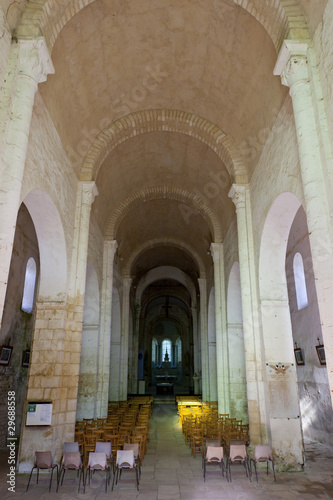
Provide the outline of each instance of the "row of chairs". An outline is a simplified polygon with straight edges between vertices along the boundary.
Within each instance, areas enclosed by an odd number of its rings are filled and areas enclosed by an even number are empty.
[[[110,401],[108,407],[108,416],[104,418],[85,418],[76,422],[74,443],[64,443],[63,454],[59,465],[53,462],[51,452],[35,452],[34,464],[29,477],[27,488],[28,490],[33,472],[37,469],[37,484],[40,469],[51,469],[49,492],[52,486],[53,473],[56,468],[57,475],[57,491],[63,482],[66,470],[72,470],[77,471],[79,478],[78,490],[80,490],[81,479],[85,490],[87,479],[90,484],[91,473],[97,470],[105,471],[106,479],[106,489],[113,474],[112,489],[119,480],[123,470],[135,470],[137,489],[139,488],[139,479],[141,475],[141,466],[149,438],[149,422],[153,401],[153,396],[134,396],[126,401],[116,402]]]
[[[242,420],[237,420],[236,418],[232,418],[227,414],[218,414],[217,404],[212,402],[206,403],[199,405],[198,402],[179,405],[178,410],[180,424],[184,433],[186,442],[191,448],[192,453],[195,457],[197,447],[199,452],[203,447],[205,440],[210,438],[219,439],[219,445],[223,446],[226,450],[229,449],[230,442],[236,440],[242,441],[249,444],[249,428],[248,424],[243,424]]]
[[[229,482],[232,482],[231,470],[231,466],[236,465],[240,465],[244,467],[246,475],[251,481],[252,475],[252,465],[253,465],[257,481],[258,483],[258,478],[257,465],[260,463],[266,463],[267,467],[267,477],[269,470],[269,462],[271,464],[275,482],[276,480],[275,471],[271,448],[269,445],[259,445],[255,446],[254,455],[250,460],[248,458],[245,444],[231,444],[225,465],[224,460],[224,451],[222,446],[207,446],[204,456],[203,463],[203,472],[204,482],[206,479],[207,466],[218,466],[221,470],[222,477],[226,471],[226,477]]]
[[[66,471],[73,471],[77,472],[79,478],[78,491],[80,493],[81,479],[83,484],[83,491],[85,492],[87,481],[90,485],[91,478],[91,474],[97,471],[103,471],[105,474],[105,492],[107,492],[107,487],[110,483],[111,473],[113,474],[112,491],[114,486],[120,479],[123,470],[129,471],[130,470],[135,472],[135,479],[138,492],[139,486],[140,468],[135,456],[135,450],[130,448],[123,450],[118,450],[115,463],[110,461],[111,455],[107,455],[112,451],[104,446],[100,446],[98,451],[94,452],[90,452],[87,467],[85,468],[79,451],[64,451],[59,469],[57,464],[53,462],[51,451],[40,452],[36,450],[34,465],[30,474],[26,490],[28,491],[33,471],[37,469],[37,485],[40,470],[51,470],[49,486],[49,492],[51,491],[53,475],[54,470],[56,469],[57,479],[57,492],[63,484],[64,478]],[[74,445],[78,443],[65,443],[69,445]],[[105,446],[108,443],[100,443]]]

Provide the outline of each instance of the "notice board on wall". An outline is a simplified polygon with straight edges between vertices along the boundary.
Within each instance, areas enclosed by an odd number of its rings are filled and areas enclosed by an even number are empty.
[[[52,413],[52,402],[28,402],[27,413],[26,426],[47,426],[51,425]]]

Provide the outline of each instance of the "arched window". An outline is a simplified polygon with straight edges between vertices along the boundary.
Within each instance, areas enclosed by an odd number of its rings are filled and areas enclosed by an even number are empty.
[[[172,353],[171,355],[172,349],[172,342],[168,339],[164,339],[162,342],[162,362],[167,361],[171,362],[173,360],[171,359]]]
[[[32,257],[28,260],[26,268],[24,287],[21,309],[25,312],[32,313],[34,300],[34,296],[36,280],[36,274],[37,270],[35,261]]]
[[[302,257],[300,253],[296,253],[293,260],[293,266],[295,285],[296,294],[298,310],[300,310],[308,306],[308,301],[306,285],[304,269],[303,261]]]

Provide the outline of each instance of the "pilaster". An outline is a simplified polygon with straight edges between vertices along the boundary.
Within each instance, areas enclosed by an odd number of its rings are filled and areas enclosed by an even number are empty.
[[[121,340],[121,348],[120,371],[120,400],[123,401],[127,400],[128,386],[128,368],[129,334],[129,326],[130,304],[130,291],[132,279],[130,278],[123,278],[122,303],[122,317]]]
[[[255,258],[253,246],[253,234],[249,187],[245,185],[239,185],[233,184],[229,192],[229,196],[235,205],[237,217],[238,245],[240,272],[244,338],[247,391],[249,423],[251,443],[256,444],[267,442],[267,421],[265,395],[265,389],[263,380],[264,374],[264,368],[262,356],[261,326],[258,297],[256,285]]]
[[[205,278],[199,278],[198,281],[200,293],[200,325],[201,347],[201,369],[202,391],[202,401],[210,401],[209,384],[209,374],[208,351],[208,343],[207,320],[207,283]]]
[[[103,258],[103,271],[102,286],[101,309],[101,316],[99,340],[99,357],[98,368],[96,401],[97,417],[102,418],[107,418],[109,390],[109,382],[110,360],[112,330],[111,332],[112,314],[112,302],[113,280],[114,258],[118,245],[116,240],[104,241]]]
[[[226,321],[226,300],[225,291],[224,264],[223,243],[211,243],[211,253],[214,264],[214,280],[215,296],[216,340],[217,385],[217,389],[219,413],[224,414],[230,414],[230,388],[229,365],[229,359],[228,336]]]

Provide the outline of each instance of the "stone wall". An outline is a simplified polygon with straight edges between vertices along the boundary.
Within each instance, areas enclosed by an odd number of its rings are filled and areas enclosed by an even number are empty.
[[[23,201],[30,191],[37,189],[44,190],[49,194],[57,208],[61,218],[67,247],[67,257],[68,259],[67,268],[70,269],[71,252],[73,240],[73,229],[75,213],[76,196],[77,188],[77,179],[73,171],[64,151],[57,131],[41,97],[39,92],[36,92],[29,137],[29,142],[27,154],[26,163],[22,185],[21,200]]]
[[[20,436],[21,423],[25,416],[23,410],[28,374],[28,367],[22,367],[23,352],[31,349],[31,347],[35,310],[34,308],[32,314],[25,312],[21,309],[25,276],[26,265],[29,258],[33,257],[36,263],[37,271],[35,293],[37,289],[39,273],[39,258],[37,238],[31,218],[25,206],[22,204],[18,217],[9,276],[9,282],[7,290],[0,337],[0,345],[6,345],[10,344],[13,348],[12,356],[8,366],[0,366],[0,396],[3,403],[0,407],[0,447],[6,446],[7,428],[7,394],[9,390],[15,391],[16,415],[16,437]]]
[[[11,44],[11,34],[9,26],[7,22],[6,17],[4,10],[0,6],[0,59],[1,63],[0,68],[0,90],[2,90],[3,83],[5,75],[7,69],[7,65]]]

